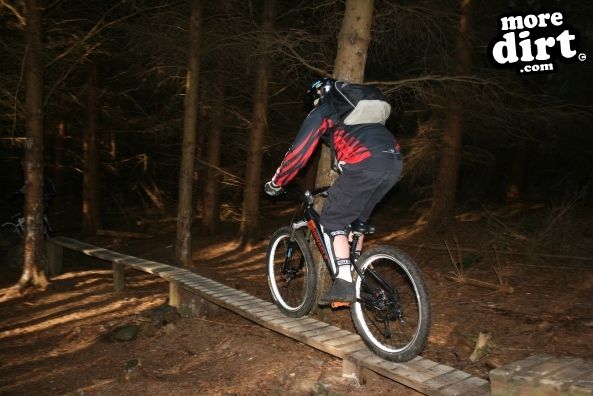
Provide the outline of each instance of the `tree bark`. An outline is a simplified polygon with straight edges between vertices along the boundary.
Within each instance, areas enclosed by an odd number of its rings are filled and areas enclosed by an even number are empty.
[[[65,176],[65,151],[66,129],[64,121],[60,121],[57,125],[56,132],[54,139],[54,153],[53,176],[53,180],[57,195],[57,198],[54,205],[55,213],[62,213],[65,209],[65,182],[64,184]]]
[[[338,45],[333,74],[335,79],[356,83],[363,83],[368,49],[371,37],[371,29],[374,7],[374,0],[346,0],[345,11],[338,40]],[[330,151],[328,147],[323,146],[321,152],[317,170],[316,187],[332,185],[338,175],[331,170]],[[319,289],[318,298],[326,292],[331,285],[331,280],[323,260],[317,249],[313,247],[314,259],[318,266],[319,282]],[[315,209],[320,212],[323,206],[323,200],[318,200],[315,205]]]
[[[207,162],[206,173],[204,181],[203,201],[202,220],[205,233],[210,235],[214,233],[218,225],[220,218],[220,187],[219,180],[220,174],[218,170],[221,164],[222,123],[224,100],[224,91],[222,73],[220,66],[219,68],[218,77],[211,91],[213,92],[213,105],[210,114],[210,128],[208,136],[206,160]]]
[[[254,242],[258,240],[260,235],[259,220],[259,201],[262,188],[261,181],[261,168],[265,135],[267,130],[267,117],[269,97],[268,89],[271,72],[271,60],[268,54],[272,39],[271,35],[274,27],[275,9],[275,0],[265,0],[264,4],[262,25],[263,37],[260,47],[261,54],[257,63],[257,76],[254,97],[253,113],[249,138],[249,146],[247,154],[245,182],[241,228],[242,244],[245,249],[249,249]]]
[[[87,86],[86,119],[83,141],[83,201],[82,205],[83,217],[83,233],[94,235],[101,226],[100,201],[100,159],[99,144],[97,134],[98,104],[98,66],[94,63],[89,66],[89,78]]]
[[[184,103],[184,124],[182,144],[181,166],[180,166],[178,207],[175,258],[176,264],[181,267],[189,266],[191,262],[191,239],[192,213],[192,198],[194,163],[196,147],[196,134],[198,114],[199,75],[200,67],[200,40],[202,17],[201,0],[192,0],[189,34],[188,68],[186,78],[186,89]]]
[[[30,286],[44,289],[47,285],[47,279],[43,271],[44,247],[43,218],[44,213],[43,194],[44,181],[43,176],[44,163],[43,158],[44,141],[43,130],[43,69],[41,57],[42,46],[41,42],[42,32],[42,23],[40,10],[36,0],[26,0],[24,3],[26,20],[25,33],[27,45],[24,70],[26,89],[25,117],[26,127],[26,141],[23,162],[25,196],[24,211],[25,220],[23,270],[22,274],[17,284],[20,290]]]
[[[430,215],[427,228],[437,231],[446,229],[452,223],[454,219],[456,192],[458,183],[459,168],[463,136],[463,108],[459,100],[454,95],[448,106],[444,126],[444,133],[442,143],[442,152],[436,181],[433,188],[433,197]],[[460,74],[466,74],[471,67],[472,51],[468,38],[469,26],[469,12],[471,0],[461,0],[461,13],[458,28],[455,57],[455,73]]]

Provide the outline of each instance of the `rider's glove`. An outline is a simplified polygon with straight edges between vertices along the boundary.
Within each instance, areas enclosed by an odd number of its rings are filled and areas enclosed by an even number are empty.
[[[283,192],[283,188],[279,186],[275,185],[273,181],[268,181],[265,185],[264,189],[266,193],[267,194],[274,197],[282,194]]]

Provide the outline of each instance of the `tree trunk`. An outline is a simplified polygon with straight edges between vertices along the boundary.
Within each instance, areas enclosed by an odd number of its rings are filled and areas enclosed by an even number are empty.
[[[53,180],[57,195],[54,207],[55,213],[59,213],[61,218],[63,218],[62,214],[65,209],[65,182],[64,184],[65,176],[65,141],[66,139],[65,122],[61,120],[57,125],[56,134],[54,138],[54,153],[53,176]]]
[[[98,102],[98,66],[94,63],[90,65],[89,74],[89,79],[87,87],[86,118],[83,141],[83,201],[82,205],[83,215],[83,232],[94,235],[101,226],[100,203],[100,159],[99,144],[97,136]]]
[[[43,68],[41,58],[41,51],[42,23],[40,10],[36,0],[27,0],[24,2],[25,8],[26,23],[25,32],[27,45],[24,70],[26,89],[25,120],[26,124],[26,141],[23,162],[25,196],[24,211],[25,221],[23,271],[17,286],[22,290],[30,285],[42,289],[46,287],[48,282],[43,271],[44,245],[43,220],[44,209],[43,200],[43,165],[43,114],[42,110],[43,102]]]
[[[220,174],[218,170],[221,164],[221,149],[222,129],[224,98],[224,91],[222,73],[220,64],[217,80],[211,91],[212,91],[214,96],[212,109],[209,114],[211,120],[207,143],[207,151],[206,158],[207,164],[204,182],[202,220],[205,233],[210,234],[214,233],[218,225],[220,217],[220,199],[219,195],[220,187],[219,180]]]
[[[334,67],[334,78],[354,83],[359,83],[363,82],[368,49],[370,38],[374,7],[374,0],[347,0],[345,6],[345,12],[339,36],[337,52]],[[331,185],[336,180],[337,174],[331,170],[330,151],[327,147],[323,146],[317,169],[316,187]],[[331,285],[331,278],[326,270],[326,266],[317,249],[313,248],[315,262],[318,263],[319,289],[318,298],[324,294]],[[319,199],[314,208],[319,212],[322,210],[323,201]]]
[[[446,229],[454,220],[455,203],[463,135],[463,108],[459,100],[454,95],[448,106],[444,126],[444,132],[441,149],[442,153],[436,181],[434,185],[432,205],[428,224],[428,228],[436,231]],[[455,58],[455,73],[460,74],[466,74],[471,67],[472,51],[468,40],[469,24],[469,9],[471,0],[461,0],[461,12],[457,36]]]
[[[275,14],[275,0],[265,0],[264,4],[262,29],[264,36],[260,46],[261,54],[258,60],[256,85],[255,89],[253,113],[249,138],[249,148],[247,154],[244,194],[241,229],[242,243],[245,249],[249,249],[254,242],[259,238],[260,231],[259,226],[259,200],[262,188],[261,181],[261,169],[264,141],[267,128],[268,94],[268,88],[271,71],[271,61],[268,51],[270,46]]]
[[[179,188],[177,226],[175,257],[176,264],[181,267],[187,267],[191,262],[191,239],[192,213],[192,195],[194,164],[196,145],[196,135],[198,112],[198,104],[200,57],[201,5],[201,0],[192,0],[189,35],[188,68],[186,78],[186,88],[184,104],[184,124],[179,182]]]

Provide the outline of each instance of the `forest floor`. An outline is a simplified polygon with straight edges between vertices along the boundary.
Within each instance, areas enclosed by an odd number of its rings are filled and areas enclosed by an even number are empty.
[[[17,272],[3,262],[0,308],[0,395],[19,394],[175,395],[184,394],[248,395],[253,394],[306,394],[329,395],[380,394],[416,395],[413,391],[370,372],[364,386],[341,377],[340,360],[261,327],[223,309],[206,317],[176,318],[161,329],[146,323],[147,313],[167,302],[168,283],[150,275],[128,271],[125,292],[113,293],[109,264],[67,251],[65,272],[53,278],[47,291],[16,294],[7,289]],[[538,353],[593,358],[590,346],[593,334],[593,237],[591,209],[520,203],[511,205],[473,208],[459,215],[452,232],[444,237],[423,233],[418,214],[389,207],[380,207],[373,221],[379,231],[368,244],[391,243],[407,251],[421,266],[432,297],[433,320],[429,339],[423,356],[485,378],[491,369]],[[229,221],[220,235],[193,239],[193,271],[270,301],[264,269],[266,238],[292,216],[292,205],[266,205],[263,210],[263,239],[247,252],[239,247],[236,223]],[[142,232],[153,235],[150,239],[102,237],[85,238],[88,242],[120,252],[164,262],[172,262],[175,228],[173,222],[144,222]],[[476,362],[468,360],[479,332],[488,331],[492,338],[488,353]],[[463,284],[451,278],[460,271],[469,278],[496,285],[502,282],[514,290],[510,293]],[[114,330],[131,323],[142,323],[136,339],[122,343],[113,340]],[[343,309],[324,314],[325,321],[351,330],[352,326],[348,311]]]

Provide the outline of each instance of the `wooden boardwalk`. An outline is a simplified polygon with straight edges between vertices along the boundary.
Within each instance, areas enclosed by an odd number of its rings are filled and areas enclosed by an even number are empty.
[[[124,280],[123,271],[124,266],[156,275],[170,282],[172,288],[182,288],[208,301],[238,314],[262,326],[344,360],[344,373],[358,375],[361,369],[366,368],[427,395],[491,395],[489,382],[448,366],[420,357],[405,363],[396,363],[387,361],[373,354],[366,346],[358,335],[309,317],[289,318],[279,311],[274,304],[189,271],[165,264],[122,254],[65,237],[58,237],[50,239],[50,272],[58,273],[61,266],[62,248],[68,248],[112,263],[114,271],[114,285],[117,290],[122,288]]]

